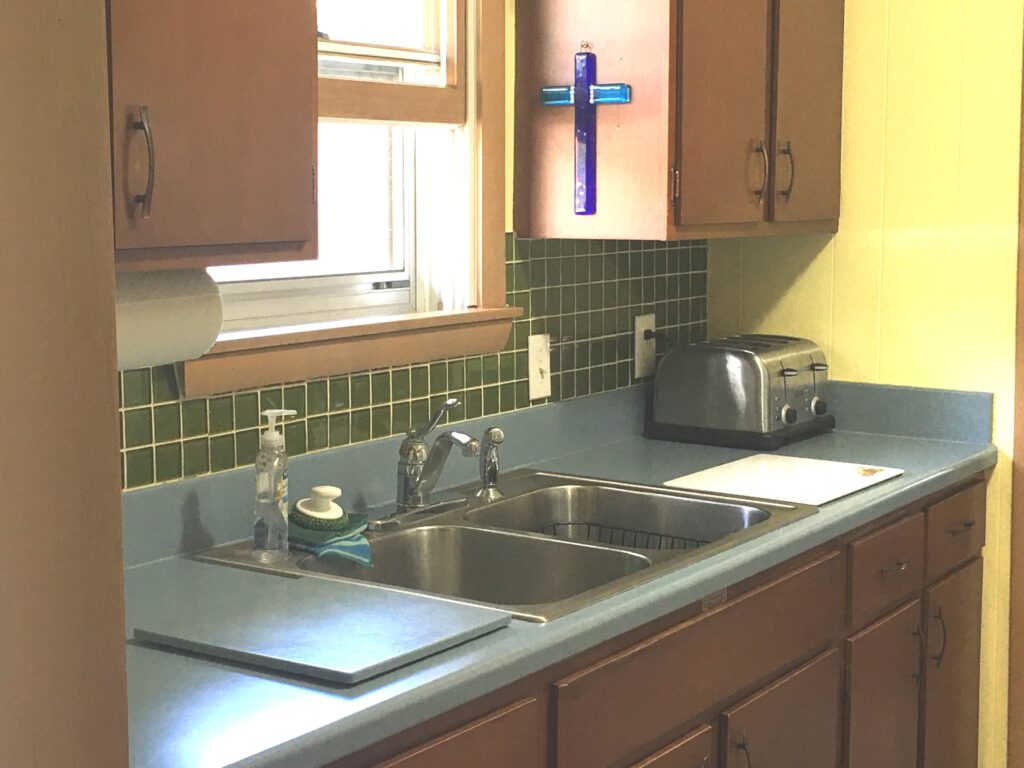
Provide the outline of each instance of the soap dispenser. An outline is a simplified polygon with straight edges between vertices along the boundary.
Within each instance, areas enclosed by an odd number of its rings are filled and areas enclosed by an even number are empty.
[[[278,419],[296,414],[295,410],[271,409],[262,412],[268,422],[268,428],[260,434],[260,448],[255,460],[256,478],[256,492],[253,529],[253,554],[255,559],[262,563],[273,563],[285,558],[288,553],[288,489],[287,460],[283,433],[277,427]]]

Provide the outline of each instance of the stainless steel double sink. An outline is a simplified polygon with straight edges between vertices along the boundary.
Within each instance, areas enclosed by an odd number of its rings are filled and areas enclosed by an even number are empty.
[[[369,568],[333,556],[321,558],[294,552],[285,561],[267,566],[253,561],[248,541],[200,552],[199,559],[285,575],[361,581],[505,609],[523,619],[545,622],[764,534],[816,512],[816,508],[614,482],[521,469],[504,476],[499,484],[505,498],[486,503],[471,496],[475,486],[460,487],[458,500],[401,517],[391,529],[367,533],[374,564]]]

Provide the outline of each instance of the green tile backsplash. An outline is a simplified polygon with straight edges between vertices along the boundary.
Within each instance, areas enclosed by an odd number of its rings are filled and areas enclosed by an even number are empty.
[[[411,424],[424,422],[433,408],[448,396],[458,397],[464,404],[452,417],[457,420],[502,413],[546,402],[559,401],[631,385],[633,316],[654,312],[657,327],[674,343],[702,340],[706,336],[707,242],[595,241],[514,239],[510,234],[506,246],[507,302],[525,309],[502,352],[280,385],[202,399],[180,400],[174,365],[121,373],[121,406],[123,487],[134,488],[250,465],[258,448],[260,410],[287,407],[299,413],[284,426],[289,456],[405,433]],[[540,332],[552,336],[552,398],[530,402],[528,392],[527,337]]]

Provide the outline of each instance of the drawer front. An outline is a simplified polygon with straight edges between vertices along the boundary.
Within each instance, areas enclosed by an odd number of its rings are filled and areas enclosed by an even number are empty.
[[[851,620],[854,626],[860,626],[879,615],[883,610],[895,605],[923,588],[925,568],[924,555],[925,533],[925,513],[917,513],[909,517],[853,542],[850,546],[851,578]]]
[[[557,717],[557,765],[561,768],[598,768],[636,758],[684,723],[731,694],[769,676],[786,665],[826,645],[839,630],[844,619],[843,557],[834,551],[815,562],[787,574],[719,608],[670,629],[559,682],[556,687]]]
[[[928,538],[928,556],[927,579],[932,582],[981,553],[985,540],[986,514],[986,491],[984,482],[979,482],[927,509]]]
[[[635,764],[632,768],[714,768],[714,732],[711,726],[705,725],[640,762]]]
[[[531,697],[506,707],[378,766],[378,768],[450,768],[455,765],[464,768],[543,768],[543,725],[537,700]]]

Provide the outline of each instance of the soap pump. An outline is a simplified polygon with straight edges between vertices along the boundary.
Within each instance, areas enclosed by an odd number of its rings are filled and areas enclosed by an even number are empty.
[[[268,428],[260,434],[260,448],[255,460],[256,478],[256,492],[253,529],[253,552],[255,559],[263,563],[272,563],[282,559],[288,555],[288,482],[284,435],[277,427],[279,419],[297,414],[295,410],[277,409],[262,411],[268,422]]]

